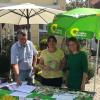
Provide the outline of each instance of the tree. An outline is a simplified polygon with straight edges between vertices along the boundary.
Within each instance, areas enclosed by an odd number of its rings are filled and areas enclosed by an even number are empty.
[[[88,7],[89,5],[89,0],[70,0],[70,2],[66,4],[66,10],[70,10],[77,7]]]

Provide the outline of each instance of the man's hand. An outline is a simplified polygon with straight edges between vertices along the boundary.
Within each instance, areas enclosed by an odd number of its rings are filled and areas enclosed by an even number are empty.
[[[16,83],[17,81],[17,86],[21,85],[22,83],[19,79],[19,65],[18,64],[14,64],[12,65],[15,77]]]
[[[20,86],[22,84],[21,80],[17,79],[16,80],[17,86]]]

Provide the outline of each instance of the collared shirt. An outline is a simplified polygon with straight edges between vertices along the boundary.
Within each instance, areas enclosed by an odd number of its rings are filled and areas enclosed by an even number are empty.
[[[37,51],[32,42],[28,40],[27,41],[26,45],[24,45],[24,46],[19,43],[19,41],[14,44],[13,45],[11,49],[11,64],[18,64],[19,65],[19,69],[24,70],[32,69],[33,56],[37,55]]]

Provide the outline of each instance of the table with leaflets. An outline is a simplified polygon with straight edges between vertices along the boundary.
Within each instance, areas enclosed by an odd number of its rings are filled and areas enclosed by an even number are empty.
[[[25,83],[18,87],[17,88],[16,83],[10,83],[12,84],[6,83],[8,84],[4,84],[0,86],[0,100],[93,100],[93,97],[94,93],[90,92],[82,92],[76,91],[78,92],[72,91],[67,91],[67,89],[58,88],[45,86],[32,86],[28,85]]]

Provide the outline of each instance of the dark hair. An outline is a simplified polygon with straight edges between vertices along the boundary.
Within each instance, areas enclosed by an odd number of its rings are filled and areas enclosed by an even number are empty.
[[[50,40],[51,39],[53,39],[56,44],[57,42],[57,38],[56,40],[55,36],[49,36],[47,40],[47,44]]]
[[[17,35],[27,36],[27,33],[25,32],[19,31],[18,30]]]
[[[69,46],[69,42],[73,42],[76,43],[77,47],[77,50],[80,51],[80,46],[79,41],[74,37],[72,37],[68,39],[68,44]]]

